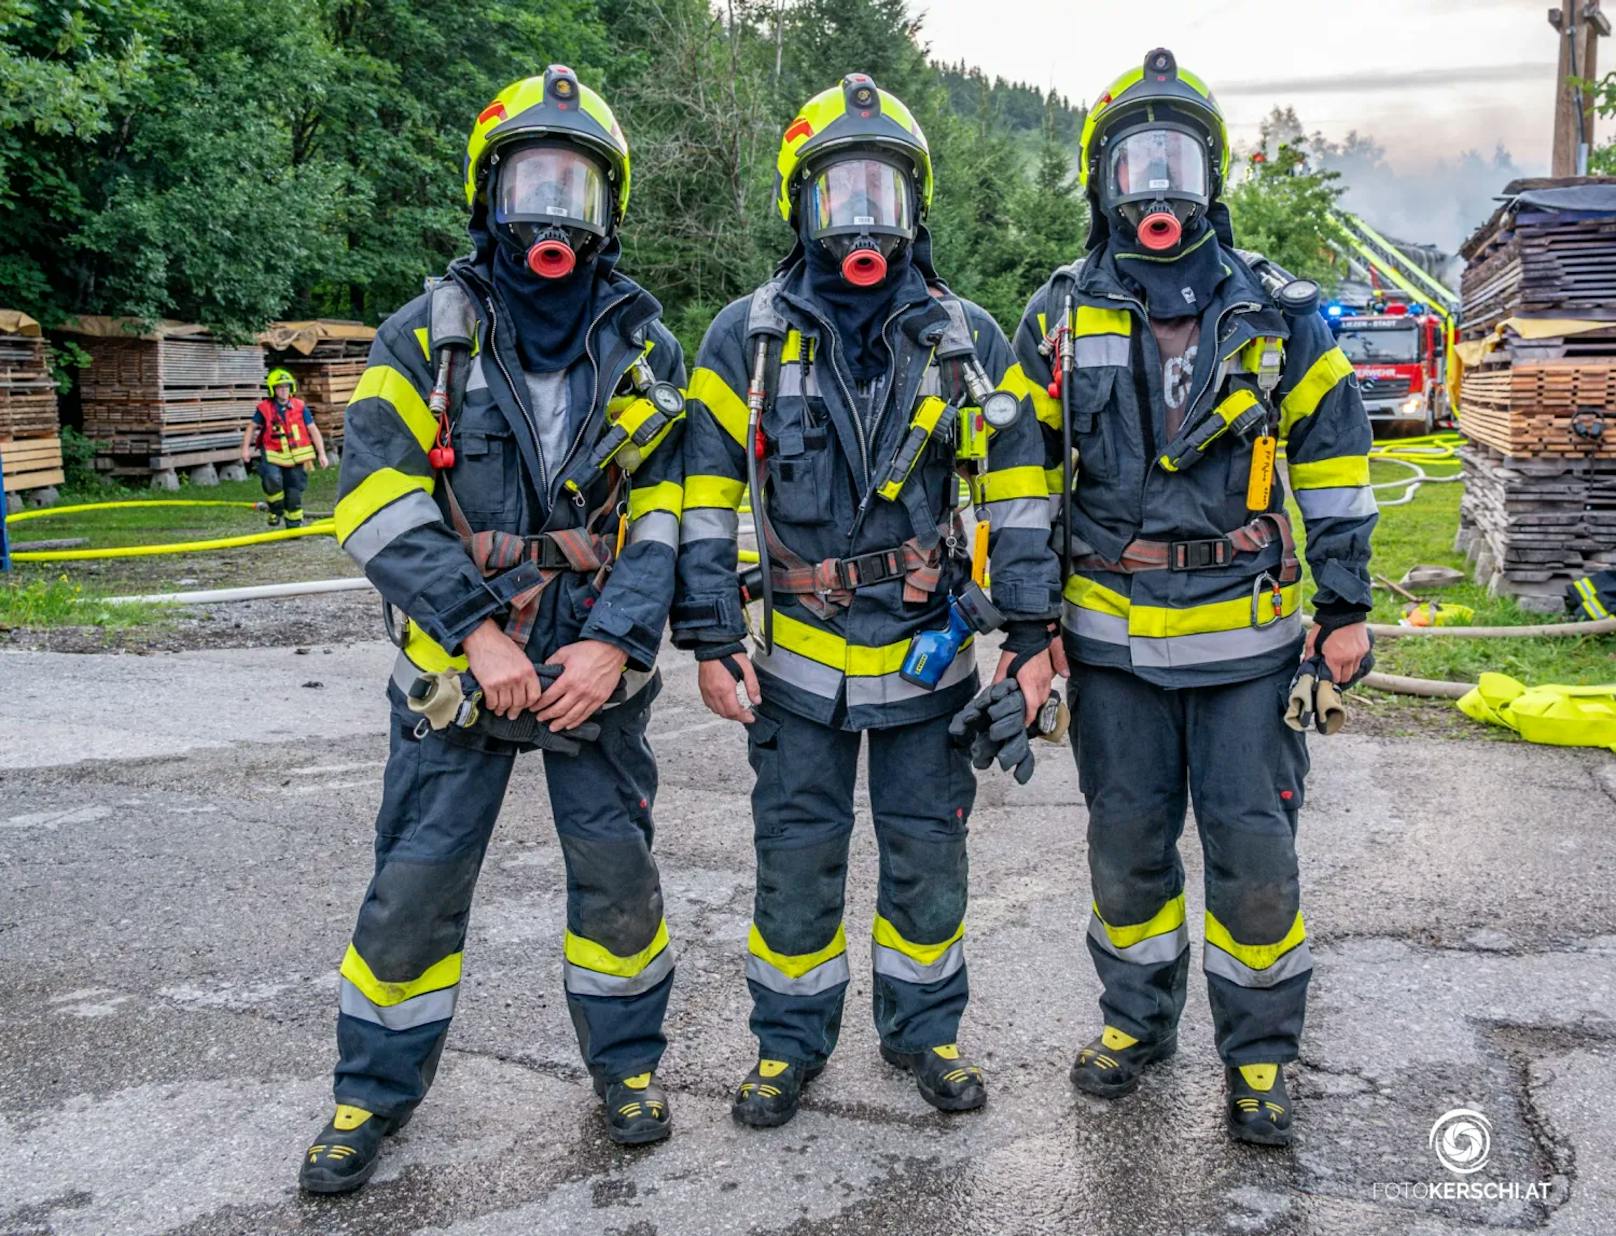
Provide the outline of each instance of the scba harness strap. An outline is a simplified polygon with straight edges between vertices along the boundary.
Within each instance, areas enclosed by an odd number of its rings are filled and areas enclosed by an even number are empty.
[[[924,603],[942,584],[944,555],[963,540],[963,525],[953,504],[939,520],[926,506],[924,496],[905,485],[929,443],[940,433],[956,445],[957,460],[984,459],[986,436],[979,409],[971,406],[972,385],[991,393],[984,375],[971,373],[976,353],[959,299],[946,295],[937,298],[950,317],[942,339],[932,353],[907,433],[878,473],[871,492],[885,501],[903,501],[916,534],[899,545],[847,558],[830,558],[813,564],[800,556],[779,537],[768,514],[769,452],[760,417],[754,440],[746,443],[755,526],[766,560],[770,590],[792,595],[820,619],[850,606],[857,590],[902,577],[905,602]],[[805,342],[791,360],[793,381],[784,381],[786,341],[792,332],[775,301],[784,281],[775,279],[756,290],[750,303],[745,335],[748,351],[757,357],[750,397],[762,410],[779,394],[806,396],[817,389],[811,377],[811,354]]]

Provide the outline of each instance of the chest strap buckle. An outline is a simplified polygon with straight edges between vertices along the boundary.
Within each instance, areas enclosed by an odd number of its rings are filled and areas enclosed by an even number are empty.
[[[892,548],[834,561],[834,573],[837,585],[842,589],[850,591],[902,577],[907,574],[905,556],[900,548]]]
[[[1235,549],[1231,539],[1226,536],[1216,538],[1175,541],[1169,544],[1168,569],[1175,571],[1190,571],[1208,569],[1228,565],[1234,561]]]

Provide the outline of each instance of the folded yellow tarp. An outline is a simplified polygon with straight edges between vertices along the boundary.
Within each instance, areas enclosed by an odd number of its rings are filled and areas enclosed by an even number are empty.
[[[1530,687],[1506,675],[1484,672],[1475,688],[1456,702],[1461,711],[1474,720],[1510,728],[1527,741],[1547,745],[1605,748],[1616,752],[1616,684],[1585,686],[1543,685]]]

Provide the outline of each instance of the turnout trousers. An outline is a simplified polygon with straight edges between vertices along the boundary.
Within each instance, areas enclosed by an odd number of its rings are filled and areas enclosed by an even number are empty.
[[[308,473],[301,464],[279,465],[271,463],[260,454],[257,469],[271,516],[283,516],[295,524],[303,519],[303,495],[307,485]]]
[[[393,1117],[418,1104],[432,1081],[454,1012],[473,892],[517,753],[507,744],[435,733],[415,739],[416,717],[406,709],[397,687],[391,687],[392,734],[375,842],[376,866],[341,970],[335,1100]],[[566,869],[567,895],[563,971],[565,995],[584,1061],[595,1080],[611,1082],[656,1068],[665,1047],[662,1025],[674,971],[657,868],[651,851],[657,771],[646,733],[650,702],[661,688],[658,677],[627,702],[596,715],[602,734],[575,757],[544,752],[548,793]]]
[[[1305,737],[1282,723],[1292,669],[1229,685],[1165,689],[1123,670],[1073,664],[1078,720],[1071,730],[1086,807],[1093,900],[1087,943],[1103,987],[1101,1007],[1106,1023],[1149,1043],[1173,1033],[1185,1001],[1189,951],[1182,863],[1177,849],[1188,805],[1193,805],[1205,863],[1205,935],[1202,954],[1219,1054],[1228,1065],[1296,1060],[1312,963],[1300,909],[1295,835],[1308,763]]]
[[[837,1043],[849,976],[843,909],[861,734],[810,721],[764,700],[749,728],[749,759],[757,777],[753,795],[757,890],[745,972],[754,1006],[750,1021],[763,1058],[788,1060],[810,1068],[823,1065]],[[867,732],[870,791],[879,856],[879,878],[872,947],[874,1020],[883,1045],[908,1053],[954,1042],[968,993],[963,941],[968,875],[965,837],[977,786],[966,753],[949,741],[947,716]]]

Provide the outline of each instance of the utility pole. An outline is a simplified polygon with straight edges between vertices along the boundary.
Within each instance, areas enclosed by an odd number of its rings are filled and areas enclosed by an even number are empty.
[[[1594,138],[1593,99],[1588,92],[1570,83],[1569,79],[1598,80],[1597,57],[1598,38],[1611,35],[1611,22],[1601,11],[1601,0],[1563,0],[1561,5],[1548,11],[1549,24],[1559,33],[1559,54],[1556,78],[1556,100],[1550,175],[1557,177],[1586,175],[1589,154]]]

